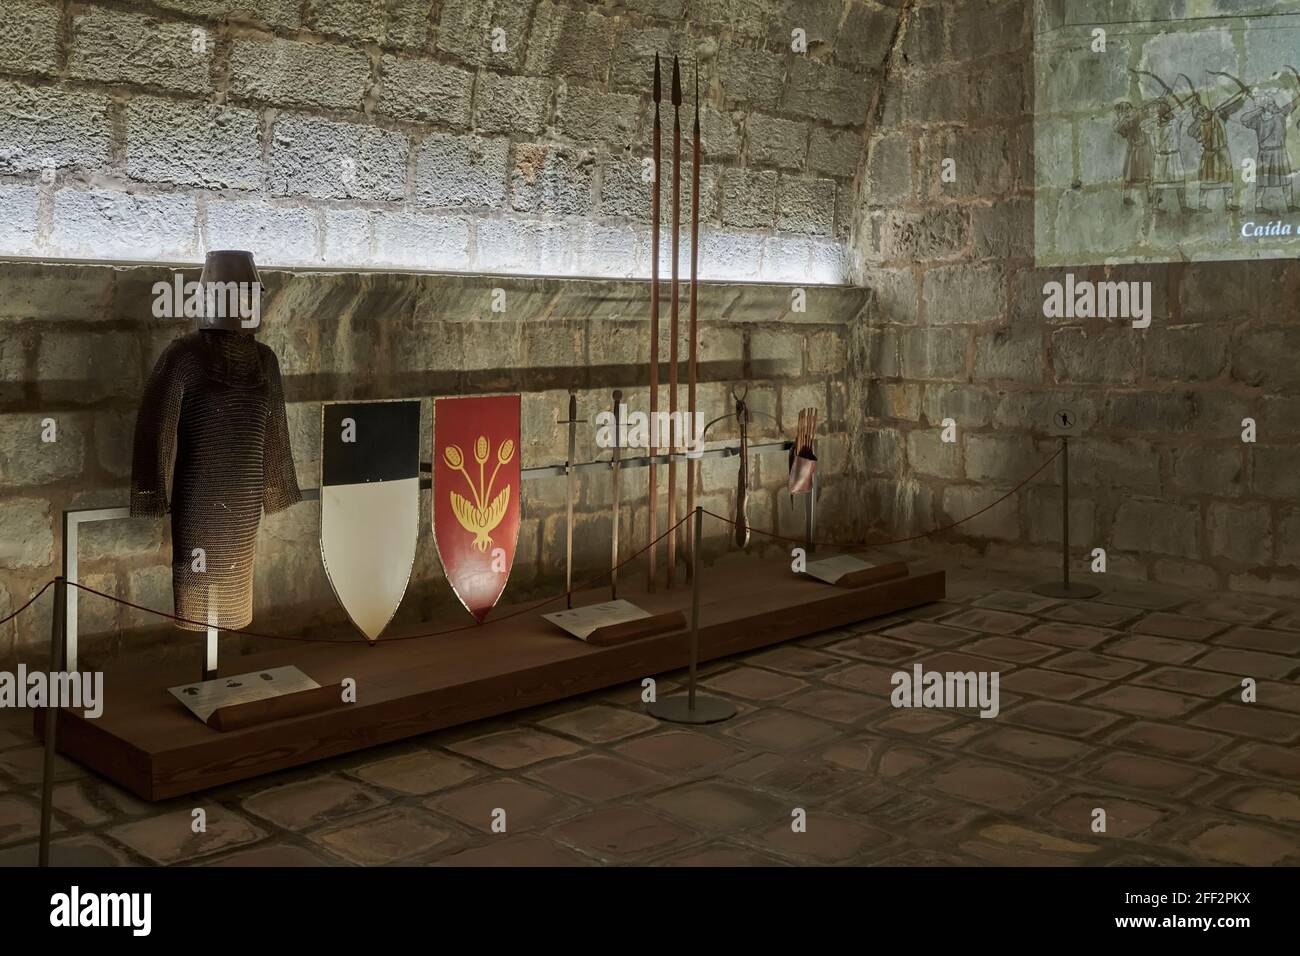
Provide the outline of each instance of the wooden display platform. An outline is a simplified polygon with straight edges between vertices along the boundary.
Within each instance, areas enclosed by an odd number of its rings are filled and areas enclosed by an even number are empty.
[[[387,634],[373,648],[359,641],[334,644],[288,644],[271,652],[224,659],[222,674],[242,673],[293,664],[322,685],[336,685],[349,676],[357,681],[357,702],[219,732],[199,721],[166,690],[195,679],[199,661],[197,645],[194,663],[106,671],[103,715],[92,721],[65,709],[58,718],[57,749],[146,800],[161,800],[464,723],[500,715],[681,668],[688,663],[689,630],[679,630],[601,648],[570,637],[539,616],[554,604],[530,613],[438,637],[386,642],[385,638],[421,633],[462,622],[463,616]],[[742,557],[705,569],[702,575],[700,661],[728,656],[942,599],[945,595],[945,573],[935,570],[860,588],[830,586],[793,575],[785,561]],[[690,609],[690,587],[645,594],[644,579],[621,582],[619,595],[656,614]],[[575,595],[574,606],[608,600],[607,587]],[[45,718],[37,714],[38,734]]]

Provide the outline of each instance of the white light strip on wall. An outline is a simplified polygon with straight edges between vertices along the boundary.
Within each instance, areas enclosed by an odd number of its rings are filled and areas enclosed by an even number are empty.
[[[260,199],[230,199],[169,194],[136,194],[104,189],[63,189],[42,197],[40,186],[0,183],[0,255],[45,259],[200,262],[208,249],[249,249],[262,266],[368,269],[606,278],[649,278],[650,237],[648,224],[515,218],[488,218],[411,209],[385,210],[313,208],[277,205]],[[701,226],[699,276],[705,281],[798,282],[803,285],[844,284],[849,281],[848,251],[843,244],[826,237],[755,233]],[[689,234],[685,228],[679,251],[681,277],[689,276]],[[660,267],[665,278],[669,274],[670,239],[663,229]],[[38,210],[46,204],[49,226],[38,230]]]

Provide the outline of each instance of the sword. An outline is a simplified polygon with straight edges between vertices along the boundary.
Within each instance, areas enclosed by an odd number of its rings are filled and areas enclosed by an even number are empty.
[[[612,452],[612,459],[611,570],[610,574],[611,600],[617,599],[617,580],[619,557],[620,507],[621,499],[621,412],[622,392],[616,389],[613,394],[614,428],[615,443]]]
[[[569,391],[568,419],[559,423],[568,425],[568,454],[566,465],[566,607],[572,608],[573,533],[574,529],[574,505],[576,493],[576,429],[578,422],[576,389],[571,387]]]
[[[738,395],[733,387],[732,393],[735,400],[736,416],[740,434],[739,454],[740,458],[736,498],[735,539],[737,545],[742,548],[747,546],[750,536],[750,531],[747,519],[748,481],[748,427],[750,420],[750,414],[745,401],[748,390],[747,385],[744,392]]]

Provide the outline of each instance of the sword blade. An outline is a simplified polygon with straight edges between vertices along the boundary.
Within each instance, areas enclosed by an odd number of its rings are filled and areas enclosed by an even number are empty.
[[[748,475],[749,448],[748,443],[748,427],[749,419],[747,407],[743,401],[737,401],[737,419],[740,433],[739,462],[736,497],[735,538],[736,544],[743,549],[748,544],[750,533],[747,517],[748,491],[749,482]]]

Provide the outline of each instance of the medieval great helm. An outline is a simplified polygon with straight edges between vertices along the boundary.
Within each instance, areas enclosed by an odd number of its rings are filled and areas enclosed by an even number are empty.
[[[204,294],[204,306],[197,319],[198,329],[203,330],[218,330],[254,334],[260,324],[260,305],[261,283],[252,253],[238,250],[217,250],[208,253],[199,281]]]

